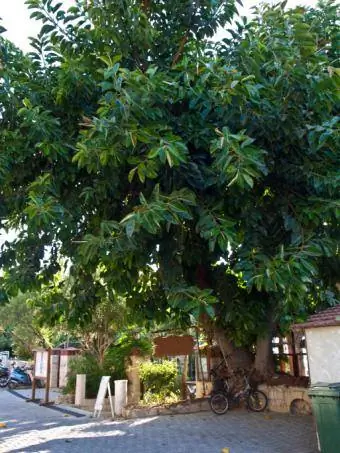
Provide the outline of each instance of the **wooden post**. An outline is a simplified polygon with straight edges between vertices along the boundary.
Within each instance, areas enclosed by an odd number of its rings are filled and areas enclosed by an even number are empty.
[[[278,346],[279,350],[280,364],[280,372],[285,373],[286,371],[286,369],[284,361],[283,362],[282,358],[284,354],[283,341],[283,339],[280,335],[279,337],[279,342]]]
[[[31,400],[34,401],[35,399],[36,382],[35,379],[35,369],[36,357],[36,353],[34,350],[34,367],[32,371],[32,393]]]
[[[212,345],[208,344],[207,351],[207,369],[209,374],[207,379],[211,381],[211,376],[210,371],[212,367],[211,366],[211,346]]]
[[[181,396],[184,401],[187,397],[187,389],[186,385],[188,370],[188,355],[185,355],[184,360],[182,374],[182,390],[181,388],[182,394]]]
[[[205,390],[205,384],[204,373],[203,369],[201,353],[199,345],[199,331],[197,327],[196,329],[196,337],[198,352],[199,362],[201,370],[200,370],[202,374],[202,379],[203,391],[203,395],[204,397],[206,393]]]
[[[292,358],[293,372],[295,377],[299,377],[300,376],[298,359],[296,351],[295,340],[294,334],[292,331],[291,336],[291,348]]]
[[[60,360],[61,362],[60,350],[58,350],[58,357],[57,374],[57,388],[61,387],[60,386]]]
[[[50,383],[51,365],[50,361],[51,359],[51,348],[48,348],[47,365],[47,375],[46,380],[45,397],[44,404],[46,404],[46,406],[49,402],[49,397]]]

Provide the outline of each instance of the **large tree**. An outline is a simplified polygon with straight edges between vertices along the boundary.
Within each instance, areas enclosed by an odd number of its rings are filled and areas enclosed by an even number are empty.
[[[45,347],[51,347],[58,338],[58,333],[51,327],[40,325],[37,311],[30,303],[35,295],[32,293],[19,294],[11,299],[5,306],[0,306],[0,336],[3,342],[6,338],[8,341],[8,349],[11,349],[16,356],[22,359],[32,359],[34,349]]]
[[[27,0],[33,17],[44,22],[39,38],[31,40],[35,52],[25,56],[7,40],[1,39],[1,93],[0,216],[3,227],[17,229],[17,240],[2,247],[3,288],[9,294],[48,282],[59,267],[60,257],[67,257],[73,283],[72,313],[75,317],[90,313],[109,287],[125,295],[144,320],[162,321],[167,317],[190,323],[193,315],[230,353],[238,346],[257,344],[257,367],[267,371],[272,332],[280,323],[302,315],[321,300],[334,302],[333,288],[338,270],[339,153],[337,105],[339,89],[337,11],[334,1],[320,2],[316,9],[300,8],[285,11],[285,4],[261,7],[251,22],[240,19],[221,43],[211,41],[218,27],[231,22],[237,8],[232,0],[143,1],[139,0],[79,1],[65,13],[61,4],[50,0]]]

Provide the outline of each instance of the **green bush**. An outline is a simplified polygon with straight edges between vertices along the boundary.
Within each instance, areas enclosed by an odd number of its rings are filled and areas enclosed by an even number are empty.
[[[104,362],[104,366],[107,368],[113,369],[116,377],[116,379],[126,379],[126,374],[125,370],[126,366],[126,360],[131,354],[133,350],[137,350],[139,355],[144,356],[152,354],[152,344],[150,340],[146,337],[136,338],[129,332],[125,332],[120,335],[120,337],[113,346],[110,347],[106,354]]]
[[[101,377],[104,375],[108,375],[113,376],[112,370],[105,367],[100,367],[100,366],[97,360],[93,355],[89,354],[83,354],[70,359],[69,365],[68,378],[67,384],[63,392],[67,394],[74,394],[76,385],[76,374],[86,374],[86,398],[92,398],[96,397],[99,388]]]
[[[143,399],[140,403],[141,406],[155,406],[171,404],[178,402],[180,399],[180,393],[178,390],[175,394],[175,392],[171,392],[171,393],[166,395],[162,393],[152,393],[148,391],[143,395]]]
[[[76,374],[86,374],[86,398],[92,398],[96,397],[99,388],[100,382],[102,376],[111,376],[111,384],[112,394],[114,394],[114,388],[113,381],[117,379],[126,379],[125,367],[127,357],[129,357],[133,349],[137,349],[141,355],[151,354],[152,346],[150,341],[144,338],[136,339],[132,336],[128,334],[122,334],[118,342],[109,348],[105,355],[103,365],[100,366],[95,356],[88,353],[76,357],[70,360],[67,385],[64,389],[65,394],[75,394],[76,378]]]
[[[165,401],[168,397],[172,397],[178,393],[177,364],[174,362],[168,361],[164,361],[161,363],[145,362],[140,365],[140,374],[141,380],[144,386],[144,400],[148,400],[148,402],[157,401],[157,402],[161,400]]]

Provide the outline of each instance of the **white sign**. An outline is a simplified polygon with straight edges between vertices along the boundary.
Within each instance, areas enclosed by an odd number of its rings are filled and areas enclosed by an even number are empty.
[[[94,409],[94,417],[99,417],[102,411],[106,395],[108,393],[111,410],[112,418],[114,415],[111,393],[110,384],[110,376],[102,376],[97,396]]]
[[[34,376],[37,378],[47,378],[48,370],[48,358],[49,356],[48,351],[44,350],[36,351],[35,360],[35,369]]]
[[[0,359],[2,363],[0,363],[1,364],[3,365],[1,366],[7,366],[7,364],[9,360],[9,351],[1,351],[0,354]]]

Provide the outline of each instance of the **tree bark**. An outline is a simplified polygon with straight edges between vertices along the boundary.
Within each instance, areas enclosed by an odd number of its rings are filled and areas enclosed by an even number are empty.
[[[256,353],[254,366],[258,373],[264,378],[266,378],[274,374],[274,364],[272,348],[272,335],[270,331],[264,335],[258,336],[256,344]]]
[[[229,369],[234,370],[237,368],[249,369],[252,366],[253,360],[252,354],[247,350],[243,348],[237,347],[227,338],[225,330],[221,328],[215,327],[214,332],[214,338],[216,342],[220,348],[222,353],[226,358]]]
[[[258,335],[256,345],[256,353],[254,367],[260,376],[265,379],[270,376],[273,375],[275,370],[273,353],[272,348],[272,343],[274,326],[273,317],[273,313],[270,311],[268,315],[268,323],[266,332]]]

